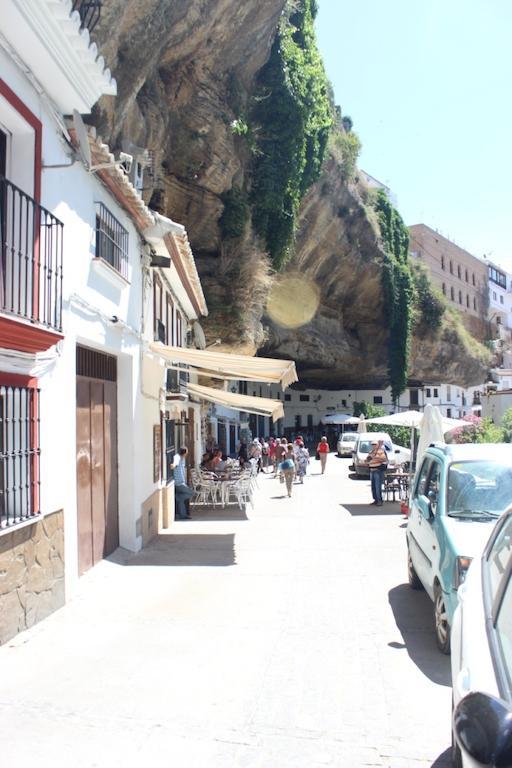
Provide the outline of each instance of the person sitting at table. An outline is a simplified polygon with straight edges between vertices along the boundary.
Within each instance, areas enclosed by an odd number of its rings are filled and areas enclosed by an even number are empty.
[[[204,470],[209,468],[209,465],[213,458],[213,454],[208,451],[203,454],[202,459],[200,464],[200,468]]]
[[[208,465],[208,469],[213,472],[217,472],[221,468],[219,465],[223,464],[222,455],[222,449],[216,449],[213,454],[212,458]]]

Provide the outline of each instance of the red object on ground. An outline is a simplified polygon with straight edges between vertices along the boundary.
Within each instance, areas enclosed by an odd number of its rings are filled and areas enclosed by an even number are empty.
[[[401,509],[401,513],[406,517],[408,517],[409,511],[408,502],[404,500],[401,500],[400,505]]]

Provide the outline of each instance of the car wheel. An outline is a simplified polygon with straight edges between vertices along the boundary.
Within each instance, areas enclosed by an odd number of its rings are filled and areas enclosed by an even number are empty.
[[[412,589],[417,590],[423,589],[423,585],[416,572],[413,564],[410,552],[408,547],[407,561],[408,579],[409,584]]]
[[[450,652],[450,629],[446,607],[445,598],[439,583],[434,586],[434,612],[436,639],[437,645],[441,652],[448,655]]]
[[[462,753],[460,748],[456,741],[453,731],[453,724],[452,726],[451,737],[452,741],[451,746],[451,752],[452,768],[463,768]]]

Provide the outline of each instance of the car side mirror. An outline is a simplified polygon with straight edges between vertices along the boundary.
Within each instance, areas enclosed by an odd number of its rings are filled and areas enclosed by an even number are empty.
[[[420,511],[422,515],[425,519],[430,520],[433,516],[432,506],[430,500],[425,496],[423,495],[418,497],[418,504]]]
[[[463,753],[473,759],[478,766],[512,765],[512,712],[504,701],[493,696],[479,692],[472,692],[465,696],[459,703],[454,711],[453,722],[455,737]]]

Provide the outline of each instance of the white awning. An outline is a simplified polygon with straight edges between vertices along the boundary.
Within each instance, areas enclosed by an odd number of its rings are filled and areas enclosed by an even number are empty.
[[[227,392],[217,389],[189,383],[187,386],[187,392],[191,395],[204,400],[238,410],[265,416],[269,416],[275,421],[284,417],[284,411],[282,401],[268,398],[248,396],[236,393]]]
[[[284,388],[298,380],[294,361],[234,354],[223,352],[167,346],[155,341],[148,346],[152,352],[160,355],[168,361],[175,364],[180,363],[199,369],[202,375],[221,378],[270,383],[280,383]]]

